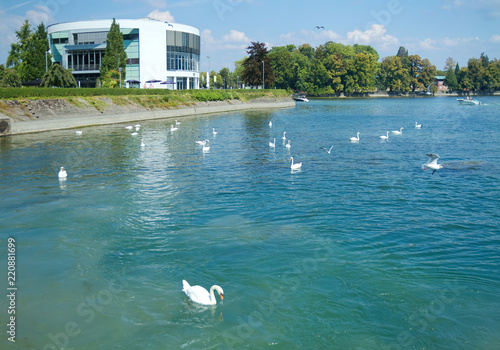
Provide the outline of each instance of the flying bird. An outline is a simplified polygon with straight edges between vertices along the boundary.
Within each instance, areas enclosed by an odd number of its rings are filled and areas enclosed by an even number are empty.
[[[432,174],[433,174],[437,171],[436,170],[444,168],[442,164],[438,164],[437,161],[439,158],[440,157],[436,154],[431,153],[426,155],[430,158],[429,159],[426,164],[422,164],[422,169],[424,170],[428,169],[428,168],[433,170]]]
[[[330,148],[330,149],[327,150],[325,147],[320,147],[320,148],[325,150],[328,154],[330,154],[333,147],[332,145]]]
[[[317,29],[324,29],[324,26],[316,26]]]

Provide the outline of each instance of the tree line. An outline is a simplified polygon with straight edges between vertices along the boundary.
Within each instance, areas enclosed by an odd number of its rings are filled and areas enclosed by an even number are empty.
[[[267,50],[262,43],[254,43],[246,49],[249,55],[243,62],[244,69],[243,76],[254,75],[253,81],[247,78],[248,82],[258,85],[258,76],[262,77],[262,68],[260,72],[255,62],[260,62],[262,55],[269,57],[271,71],[266,73],[270,78],[274,76],[274,81],[266,82],[266,86],[305,92],[312,95],[350,95],[376,91],[389,91],[395,93],[403,93],[419,91],[428,91],[435,92],[438,88],[433,84],[437,75],[446,76],[444,83],[450,91],[481,92],[491,92],[500,89],[500,60],[490,60],[483,52],[479,59],[469,58],[467,66],[462,68],[451,58],[447,59],[445,70],[438,70],[427,58],[422,59],[419,55],[409,55],[405,47],[400,47],[396,55],[385,57],[380,61],[377,51],[369,45],[345,45],[340,43],[328,42],[315,48],[307,44],[297,47],[293,45],[280,46]],[[253,53],[258,50],[258,56]]]

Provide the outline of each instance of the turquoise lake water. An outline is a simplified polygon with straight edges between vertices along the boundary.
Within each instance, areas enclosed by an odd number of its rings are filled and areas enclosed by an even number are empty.
[[[0,321],[3,325],[1,348],[32,349],[475,349],[498,349],[500,344],[500,97],[483,97],[481,106],[460,106],[454,98],[313,100],[290,109],[242,112],[183,118],[176,132],[169,131],[173,120],[143,121],[136,137],[122,125],[82,128],[82,136],[68,130],[0,138],[0,232],[4,262],[0,277],[7,296],[7,238],[16,239],[16,345],[7,341],[8,298],[1,302]],[[181,292],[183,279],[207,288],[216,283],[224,289],[224,301],[213,307],[197,307]],[[444,167],[433,174],[420,166],[427,161],[426,153],[437,153]],[[209,139],[211,149],[204,154],[195,141]],[[68,170],[68,180],[60,182],[56,174],[62,165]],[[379,136],[403,127],[403,133],[382,141]],[[289,157],[303,164],[301,170],[291,172]],[[287,150],[281,138],[285,130],[292,147]],[[360,142],[348,141],[360,131]],[[330,154],[320,148],[334,146]],[[268,145],[276,137],[276,149]],[[139,147],[142,137],[147,147]],[[423,126],[415,130],[415,121]]]

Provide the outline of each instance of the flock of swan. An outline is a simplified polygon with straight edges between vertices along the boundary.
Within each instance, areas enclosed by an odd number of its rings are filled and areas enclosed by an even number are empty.
[[[438,154],[431,153],[426,155],[430,158],[426,163],[422,164],[422,169],[432,169],[434,174],[437,170],[443,168],[442,164],[438,164],[437,161],[439,158]],[[198,145],[202,146],[202,152],[208,152],[210,149],[210,140],[207,139],[199,141],[195,141]],[[133,136],[137,136],[140,129],[140,124],[136,124],[133,126],[128,124],[124,129],[131,130],[136,129],[130,134]],[[287,139],[287,134],[285,130],[282,136],[283,143],[289,151],[291,148],[291,140]],[[294,163],[294,158],[290,157],[291,164],[290,167],[292,171],[296,170],[300,170],[302,166],[302,162],[298,163]],[[58,174],[59,179],[63,180],[67,178],[67,173],[62,166]],[[170,126],[170,131],[174,132],[178,130],[178,127],[181,123],[175,119],[175,123]],[[357,136],[349,138],[350,142],[355,143],[360,142],[360,132],[357,132]],[[399,129],[391,131],[393,135],[403,135],[404,126]],[[380,140],[388,141],[390,132],[387,130],[386,135],[379,136]],[[269,148],[276,149],[276,138],[273,138],[273,142],[269,141]],[[330,155],[334,146],[329,147],[331,148],[319,147],[324,150]],[[415,129],[421,129],[422,125],[415,122]],[[214,137],[219,133],[212,127],[212,134]],[[143,139],[141,139],[141,148],[146,146]],[[78,135],[82,135],[81,129],[74,132]],[[271,120],[269,124],[270,129],[274,126]]]
[[[422,169],[424,170],[428,169],[432,169],[432,175],[439,169],[443,169],[443,165],[437,163],[439,156],[433,153],[428,153],[430,154],[426,154],[429,158],[426,163],[422,164]],[[359,142],[360,138],[360,132],[357,132],[357,137],[350,137],[350,141],[354,143]],[[394,135],[402,135],[403,133],[404,127],[402,127],[398,130],[390,131]],[[389,140],[389,131],[387,131],[385,135],[378,136],[382,140]],[[415,121],[415,129],[421,129],[422,125]],[[331,150],[327,150],[322,147],[324,149],[330,154]]]

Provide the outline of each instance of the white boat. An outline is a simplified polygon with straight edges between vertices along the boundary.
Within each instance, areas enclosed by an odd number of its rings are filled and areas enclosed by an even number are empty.
[[[295,97],[294,100],[302,102],[309,102],[309,100],[305,97]]]
[[[309,101],[305,95],[306,94],[300,93],[302,94],[297,93],[295,94],[293,94],[292,97],[295,101],[304,102],[309,102]]]
[[[470,97],[468,97],[461,99],[457,99],[458,102],[463,105],[477,105],[481,104],[481,102],[477,100],[475,100]]]

